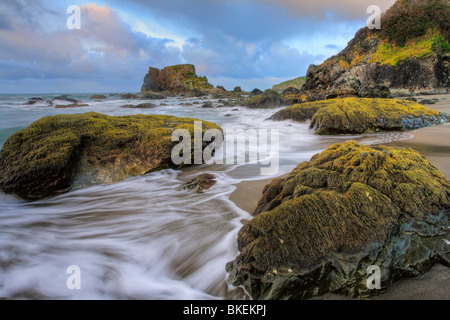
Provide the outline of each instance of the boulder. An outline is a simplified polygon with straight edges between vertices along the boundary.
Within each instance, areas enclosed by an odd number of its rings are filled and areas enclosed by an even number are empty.
[[[104,95],[94,94],[96,95],[93,95],[89,98],[92,100],[103,100],[108,98]]]
[[[131,99],[139,99],[139,96],[137,94],[129,93],[125,93],[127,94],[122,94],[120,95],[120,99],[126,100]]]
[[[274,108],[282,106],[285,103],[281,95],[276,91],[271,89],[267,89],[261,94],[255,95],[251,97],[245,102],[245,106],[252,108]]]
[[[255,89],[251,91],[250,95],[251,97],[262,94],[264,92],[260,90],[261,89],[256,88]]]
[[[381,131],[399,131],[410,130],[447,123],[448,121],[447,115],[437,111],[433,110],[411,101],[391,99],[347,98],[340,98],[299,104],[288,107],[276,113],[268,119],[278,121],[289,119],[300,121],[305,121],[311,119],[310,128],[315,130],[319,134],[354,134],[369,133]]]
[[[242,93],[242,90],[240,86],[238,86],[234,88],[233,92],[238,93]]]
[[[130,177],[168,168],[180,168],[171,162],[171,151],[177,143],[171,141],[172,132],[178,128],[189,130],[193,137],[194,123],[196,119],[154,115],[139,115],[115,117],[90,112],[83,114],[48,116],[32,123],[29,127],[10,136],[0,152],[0,190],[9,194],[15,194],[27,200],[36,200],[99,183],[111,183],[118,182]],[[221,128],[212,123],[203,121],[203,130]]]
[[[240,253],[235,260],[227,264],[228,283],[235,286],[243,286],[253,299],[306,299],[329,293],[343,294],[351,298],[367,298],[385,292],[390,285],[402,278],[422,275],[438,262],[450,267],[450,223],[450,181],[420,154],[412,149],[395,149],[382,146],[370,147],[351,142],[333,145],[307,162],[303,162],[286,177],[274,180],[264,188],[262,198],[253,214],[254,218],[244,225],[238,235],[238,248]],[[370,276],[375,267],[380,271],[380,288],[374,288],[369,285]]]
[[[133,105],[124,105],[120,107],[122,108],[139,109],[151,109],[156,107],[157,106],[151,103],[141,103],[143,104]]]
[[[166,97],[160,94],[155,93],[151,92],[145,92],[140,98],[140,100],[158,100],[165,99]]]

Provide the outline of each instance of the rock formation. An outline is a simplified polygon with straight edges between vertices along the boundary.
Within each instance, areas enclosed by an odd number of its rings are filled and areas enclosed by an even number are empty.
[[[43,118],[33,123],[27,128],[9,137],[0,153],[0,189],[6,193],[16,194],[25,199],[34,200],[56,195],[74,189],[98,183],[109,183],[118,182],[130,177],[168,168],[178,167],[171,162],[171,152],[176,143],[171,141],[172,132],[178,128],[193,131],[195,119],[153,115],[139,115],[115,117],[90,112],[84,114],[51,116]],[[203,122],[203,130],[220,127],[208,122]]]
[[[411,130],[436,125],[444,124],[449,120],[447,115],[428,108],[416,102],[396,99],[347,98],[337,98],[320,101],[303,103],[290,106],[276,113],[268,119],[278,121],[289,119],[297,121],[301,121],[311,120],[310,128],[315,130],[319,134],[352,134],[371,133],[381,131],[398,131]]]
[[[238,235],[238,246],[240,253],[235,260],[227,265],[229,283],[236,286],[243,286],[253,299],[305,299],[331,292],[354,297],[369,297],[384,292],[390,284],[402,278],[421,275],[426,272],[437,262],[450,266],[450,181],[421,155],[412,149],[397,150],[383,146],[373,147],[362,146],[354,142],[333,145],[307,162],[303,162],[284,179],[276,179],[264,188],[263,195],[253,214],[254,218],[243,226]],[[368,286],[369,273],[373,265],[380,269],[380,290]]]
[[[160,70],[156,68],[150,67],[148,72],[144,79],[144,83],[140,92],[145,93],[149,91],[154,92],[161,92],[168,96],[187,94],[190,95],[204,95],[206,90],[215,89],[208,81],[206,77],[199,77],[196,75],[195,66],[188,64],[180,65],[170,66]]]
[[[429,0],[400,0],[382,16],[382,30],[369,30],[367,27],[359,30],[343,51],[327,60],[319,66],[311,65],[308,70],[305,84],[300,95],[305,95],[305,101],[312,101],[351,95],[363,97],[382,98],[389,97],[391,93],[399,95],[405,95],[413,93],[447,93],[450,85],[450,31],[450,5],[449,1]]]

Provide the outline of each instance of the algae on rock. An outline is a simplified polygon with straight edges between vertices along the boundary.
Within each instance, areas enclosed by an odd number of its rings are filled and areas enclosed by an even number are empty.
[[[175,168],[171,160],[171,151],[176,142],[171,141],[172,132],[177,129],[187,129],[192,133],[196,119],[154,115],[139,115],[112,117],[93,112],[82,114],[49,116],[32,123],[29,127],[9,137],[0,153],[0,189],[7,193],[14,193],[25,199],[33,200],[55,195],[69,190],[98,183],[109,183],[118,182],[130,177],[168,168]],[[203,122],[203,130],[220,128],[213,123]]]
[[[278,121],[283,120],[290,119],[298,121],[305,121],[311,119],[310,128],[315,129],[317,134],[353,134],[368,133],[382,131],[396,131],[411,130],[424,127],[446,123],[448,120],[446,115],[437,111],[428,108],[415,102],[395,99],[367,98],[337,98],[328,100],[319,101],[293,105],[282,110],[273,115],[270,119]]]
[[[450,267],[449,223],[450,205],[450,181],[421,155],[412,149],[397,150],[383,146],[373,147],[362,146],[354,142],[333,145],[323,152],[314,156],[310,162],[303,162],[284,179],[276,179],[264,188],[263,195],[254,213],[254,218],[243,226],[238,235],[238,246],[240,253],[236,259],[227,265],[230,284],[244,287],[254,299],[305,299],[331,292],[347,295],[351,297],[368,297],[385,291],[390,284],[401,278],[420,275],[427,271],[438,261]],[[367,268],[372,265],[380,266],[381,272],[381,290],[370,290],[367,286]]]

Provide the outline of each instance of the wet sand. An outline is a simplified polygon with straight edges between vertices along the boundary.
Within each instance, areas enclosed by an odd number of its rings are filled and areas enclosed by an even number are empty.
[[[428,273],[420,277],[402,280],[392,285],[386,293],[372,299],[397,300],[432,300],[441,299],[450,300],[450,268],[437,264]],[[433,127],[423,128],[408,132],[414,136],[411,139],[393,142],[384,145],[396,148],[412,148],[418,151],[422,154],[445,175],[450,179],[450,123]],[[245,181],[237,185],[237,188],[229,198],[239,207],[247,212],[252,213],[261,197],[264,186],[270,183],[271,179],[267,180]],[[440,100],[435,104],[426,106],[432,109],[450,114],[450,95],[434,95],[432,96],[420,96],[416,97],[419,102],[423,99],[431,99],[436,98]],[[326,300],[345,299],[345,297],[331,294],[327,294],[319,298]]]

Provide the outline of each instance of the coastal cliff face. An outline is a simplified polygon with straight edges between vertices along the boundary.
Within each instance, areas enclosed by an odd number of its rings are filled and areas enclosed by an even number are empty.
[[[450,85],[450,54],[449,35],[450,5],[448,1],[421,1],[401,0],[385,13],[382,19],[382,30],[370,30],[366,27],[358,31],[345,49],[335,56],[331,57],[319,66],[311,65],[308,70],[305,83],[300,93],[300,102],[320,100],[342,96],[378,97],[385,98],[389,96],[389,90],[393,93],[399,92],[403,94],[416,93],[447,93]]]
[[[156,92],[163,92],[167,95],[175,95],[189,93],[201,95],[203,90],[210,90],[214,88],[208,81],[206,77],[198,77],[194,66],[189,64],[181,65],[170,66],[160,70],[156,68],[150,67],[148,72],[144,79],[144,83],[141,89],[142,94],[149,91]]]

